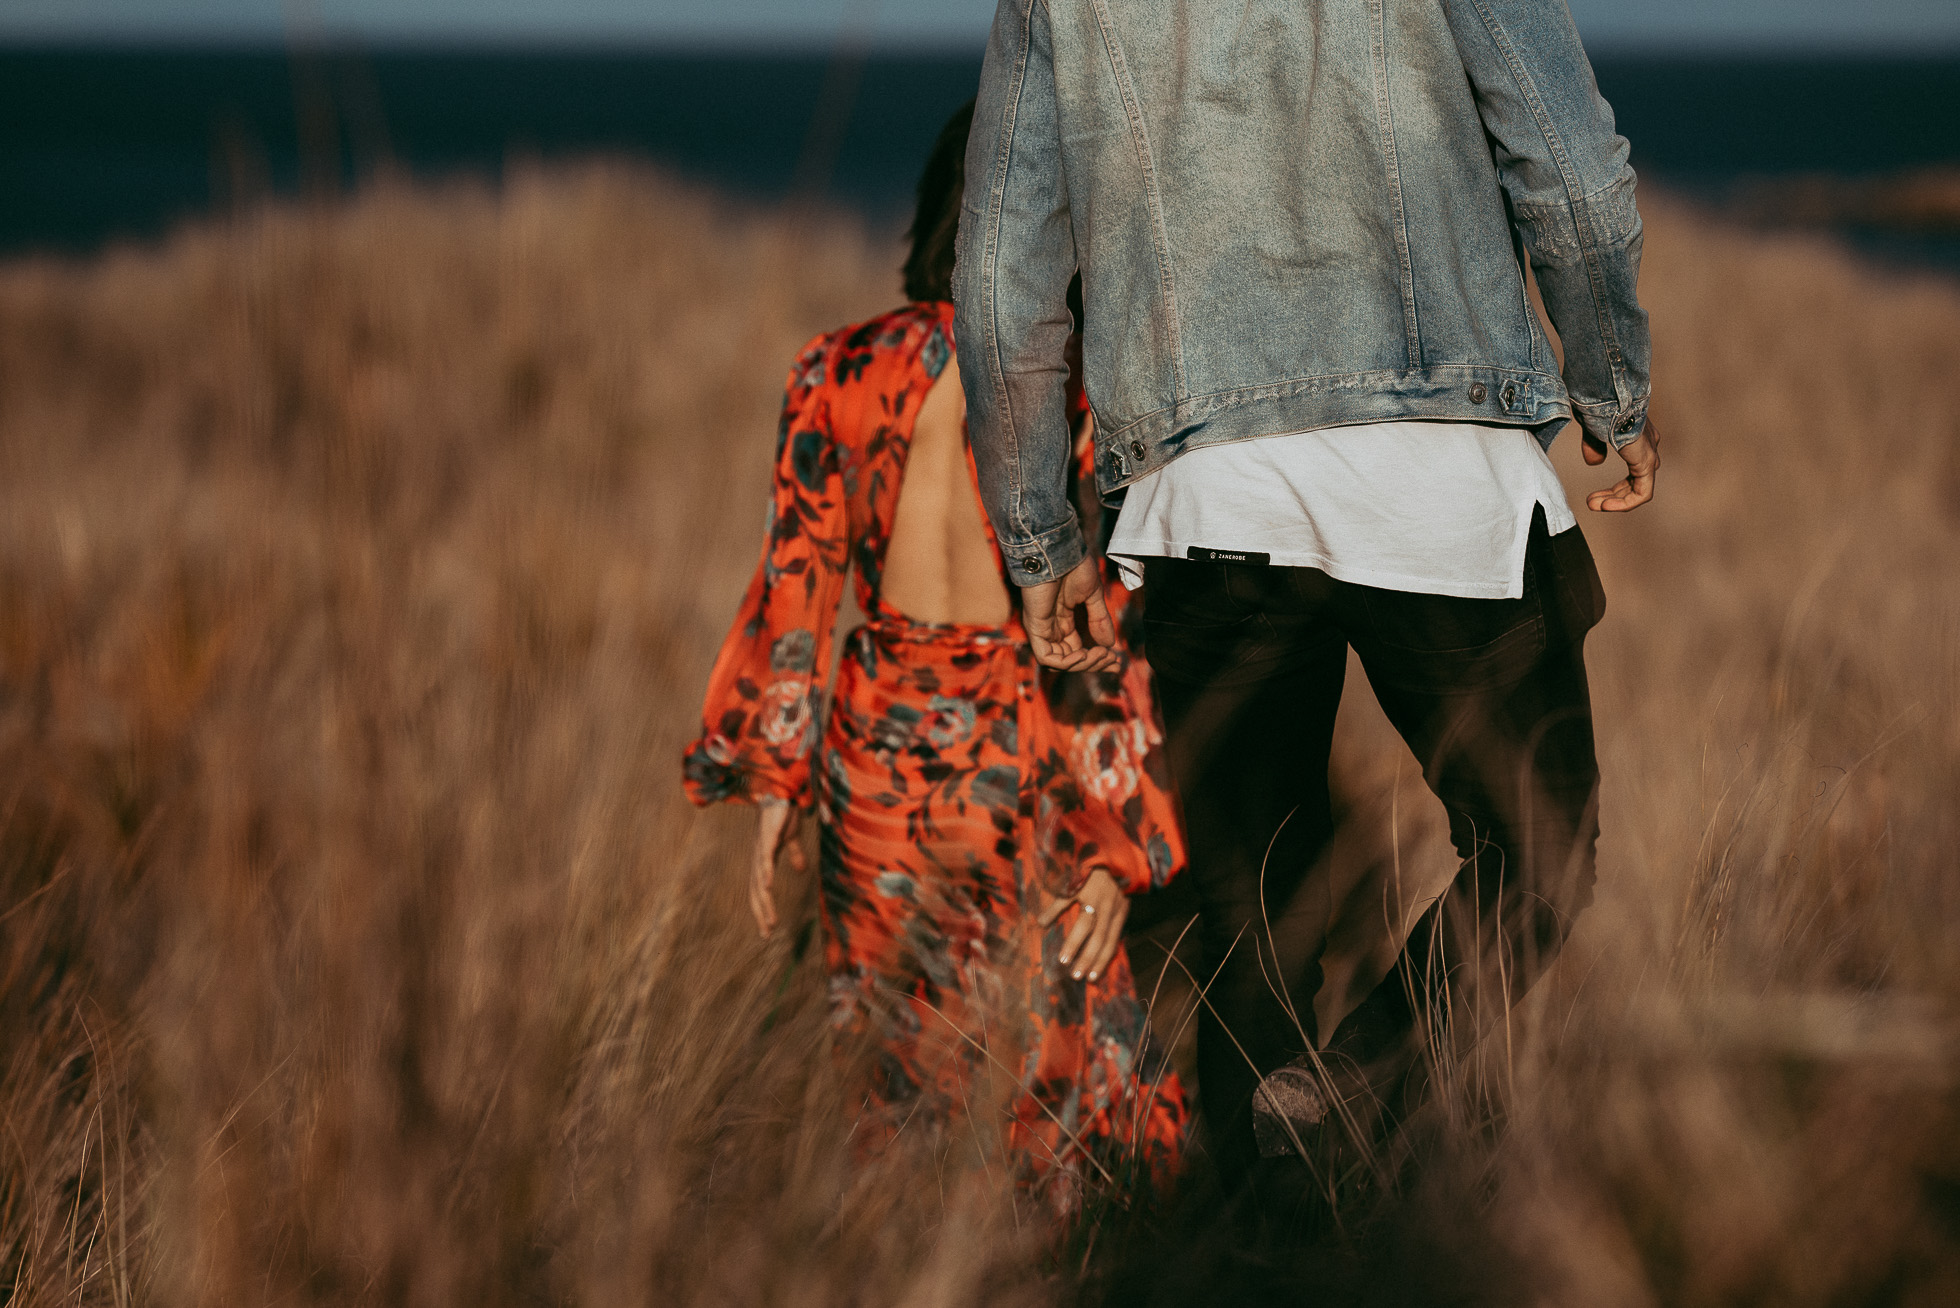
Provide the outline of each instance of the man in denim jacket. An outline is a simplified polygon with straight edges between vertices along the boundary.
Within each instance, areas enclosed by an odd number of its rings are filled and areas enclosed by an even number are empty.
[[[1001,0],[986,55],[960,226],[956,332],[982,489],[1040,661],[1089,673],[1114,662],[1096,563],[1067,493],[1070,435],[1064,400],[1071,277],[1083,277],[1082,363],[1104,503],[1121,507],[1107,551],[1147,593],[1144,627],[1187,821],[1210,999],[1200,1030],[1200,1085],[1211,1150],[1228,1185],[1281,1165],[1258,1158],[1323,1153],[1338,1120],[1384,1132],[1426,1094],[1425,1041],[1467,1046],[1541,973],[1591,894],[1598,785],[1582,640],[1604,611],[1596,571],[1544,451],[1567,423],[1580,424],[1588,463],[1619,451],[1628,477],[1588,498],[1593,510],[1628,511],[1652,498],[1658,441],[1647,419],[1650,338],[1636,292],[1642,230],[1628,161],[1563,0],[1301,0],[1201,6],[1169,0]],[[1325,769],[1350,646],[1446,809],[1461,865],[1447,893],[1418,920],[1397,968],[1332,1032],[1316,1030],[1317,948],[1298,893],[1333,830]],[[1562,369],[1526,291],[1527,262],[1564,348]],[[1063,962],[1093,929],[1085,914],[1062,945]]]

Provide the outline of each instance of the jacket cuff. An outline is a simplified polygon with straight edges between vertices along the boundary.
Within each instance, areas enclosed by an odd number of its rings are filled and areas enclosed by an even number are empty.
[[[1010,579],[1018,586],[1029,587],[1058,580],[1079,565],[1088,555],[1087,543],[1072,512],[1064,524],[1044,534],[1013,543],[1000,542]]]
[[[1588,404],[1573,401],[1573,409],[1586,434],[1595,444],[1607,445],[1616,450],[1637,440],[1646,427],[1648,400],[1643,396],[1625,407],[1616,401]]]

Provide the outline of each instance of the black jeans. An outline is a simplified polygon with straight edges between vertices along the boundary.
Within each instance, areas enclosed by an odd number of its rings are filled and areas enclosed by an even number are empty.
[[[1258,1079],[1303,1053],[1304,1039],[1339,1050],[1351,1066],[1390,1066],[1399,1093],[1407,1093],[1431,1024],[1418,1019],[1446,1001],[1457,1038],[1500,1015],[1540,975],[1592,893],[1597,774],[1582,638],[1603,614],[1604,600],[1590,553],[1577,528],[1549,537],[1541,513],[1533,521],[1520,600],[1475,600],[1391,591],[1345,583],[1313,569],[1152,559],[1146,563],[1145,644],[1166,722],[1171,767],[1185,813],[1210,1005],[1200,1012],[1199,1095],[1212,1149],[1228,1186],[1243,1178],[1256,1158],[1249,1104]],[[1326,769],[1350,645],[1355,649],[1386,715],[1409,745],[1446,812],[1461,868],[1449,892],[1420,920],[1396,968],[1328,1041],[1314,1029],[1313,1000],[1321,980],[1318,959],[1288,948],[1287,918],[1333,831]]]

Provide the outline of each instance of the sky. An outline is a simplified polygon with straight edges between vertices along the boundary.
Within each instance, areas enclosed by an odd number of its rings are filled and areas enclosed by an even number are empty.
[[[814,45],[833,41],[843,32],[878,44],[976,47],[994,10],[992,0],[129,0],[0,0],[0,40],[46,39],[179,40],[264,40],[281,38],[295,26],[365,40],[536,41]],[[1594,47],[1892,49],[1960,51],[1960,0],[1568,0],[1585,38]]]

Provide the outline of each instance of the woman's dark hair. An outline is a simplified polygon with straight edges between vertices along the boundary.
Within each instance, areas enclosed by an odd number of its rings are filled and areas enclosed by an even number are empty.
[[[970,99],[942,127],[918,183],[915,216],[909,233],[910,251],[903,268],[904,290],[908,299],[916,302],[950,300],[957,228],[963,198],[966,146],[976,105]]]

